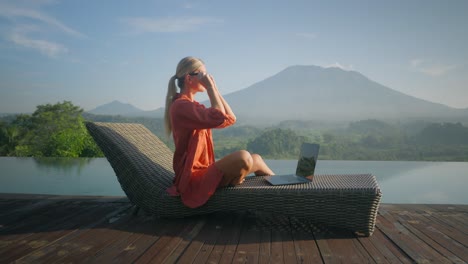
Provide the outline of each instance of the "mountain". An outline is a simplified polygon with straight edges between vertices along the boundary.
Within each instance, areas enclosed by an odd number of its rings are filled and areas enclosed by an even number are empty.
[[[92,110],[88,111],[88,113],[99,115],[118,115],[128,117],[141,117],[158,118],[162,118],[164,115],[164,108],[159,108],[155,110],[147,111],[142,110],[130,104],[126,104],[116,100],[113,102],[99,106]]]
[[[310,120],[334,122],[339,121],[353,121],[373,118],[377,119],[398,120],[410,119],[443,120],[451,121],[462,118],[467,119],[467,109],[457,109],[413,97],[384,86],[369,79],[356,71],[347,71],[337,68],[324,68],[316,66],[291,66],[276,74],[247,88],[228,94],[224,95],[225,99],[231,106],[239,121],[246,123],[274,123],[286,120]],[[209,105],[209,101],[204,103]]]
[[[163,107],[161,107],[155,110],[145,111],[137,114],[131,115],[134,116],[146,117],[157,118],[163,118],[164,116],[165,108]]]
[[[305,121],[317,121],[322,124],[327,123],[340,123],[368,119],[376,119],[394,121],[419,120],[438,122],[468,122],[468,109],[457,109],[441,104],[431,102],[407,95],[373,81],[355,71],[347,71],[337,68],[324,68],[316,66],[291,66],[280,72],[247,88],[228,94],[224,95],[238,118],[238,123],[268,125],[290,120]],[[144,111],[128,104],[115,101],[96,108],[88,112],[93,114],[110,115],[120,115],[130,117],[143,117],[162,118],[164,114],[164,107],[150,111]],[[209,106],[210,102],[206,101],[202,104]]]
[[[92,110],[88,111],[90,113],[98,115],[120,115],[125,116],[132,115],[138,113],[144,112],[144,111],[130,104],[126,104],[116,100],[110,103],[99,106]]]

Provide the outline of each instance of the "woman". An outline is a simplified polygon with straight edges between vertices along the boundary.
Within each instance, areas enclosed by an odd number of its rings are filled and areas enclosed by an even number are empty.
[[[170,195],[181,196],[182,201],[187,207],[195,208],[205,204],[218,187],[237,185],[242,183],[247,175],[251,173],[258,175],[270,175],[274,174],[259,155],[250,153],[245,150],[239,150],[215,162],[211,129],[228,127],[236,123],[236,118],[230,107],[219,92],[214,79],[211,75],[206,73],[205,65],[201,60],[193,57],[185,57],[177,65],[176,74],[170,79],[166,99],[165,119],[166,131],[169,136],[172,132],[175,145],[175,151],[173,159],[173,166],[175,173],[174,185],[167,190]],[[211,107],[207,108],[194,100],[196,93],[206,91],[209,97]],[[180,93],[177,93],[176,82],[180,89]]]

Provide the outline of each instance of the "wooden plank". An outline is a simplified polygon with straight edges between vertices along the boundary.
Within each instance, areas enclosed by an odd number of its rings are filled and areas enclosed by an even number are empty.
[[[444,205],[415,205],[417,206],[403,204],[399,206],[406,210],[398,214],[407,214],[410,212],[423,216],[431,218],[431,222],[432,221],[436,223],[438,222],[443,225],[451,227],[454,230],[456,230],[456,234],[461,233],[468,236],[468,229],[466,223],[468,223],[468,213],[464,212],[460,209],[458,210],[454,210],[459,207],[455,207]],[[463,241],[462,244],[467,245]]]
[[[136,249],[134,245],[135,241],[140,238],[143,232],[147,232],[153,224],[154,222],[145,217],[131,216],[134,218],[127,220],[132,222],[132,224],[127,225],[125,229],[120,230],[122,234],[118,235],[115,243],[110,244],[102,249],[94,255],[88,256],[87,258],[83,258],[83,263],[107,263],[116,262],[115,259],[120,257],[119,253],[125,252],[132,251]],[[135,255],[134,259],[137,257]]]
[[[129,225],[134,224],[134,221],[128,221],[128,218],[124,218],[123,220],[112,223],[105,223],[87,231],[66,242],[59,245],[56,250],[57,254],[49,254],[43,261],[47,263],[51,262],[70,263],[85,261],[85,256],[93,256],[99,253],[103,249],[120,239],[124,239],[130,235],[129,233],[120,231],[127,229]]]
[[[78,260],[82,260],[84,255],[92,255],[97,253],[100,249],[104,247],[111,241],[117,237],[118,230],[113,229],[119,225],[125,225],[129,223],[125,220],[120,222],[110,223],[109,220],[105,221],[105,219],[100,219],[98,224],[92,229],[87,229],[80,232],[73,232],[77,235],[72,234],[56,241],[45,247],[39,252],[45,254],[32,254],[32,256],[40,255],[39,262],[44,262],[46,263],[54,261],[58,261],[63,263],[74,262]]]
[[[437,213],[430,216],[420,216],[426,218],[428,222],[430,222],[432,226],[459,243],[467,247],[468,245],[468,234],[467,221],[463,224],[458,224],[451,220],[451,215],[440,215],[440,213]]]
[[[259,259],[258,263],[261,264],[265,264],[270,263],[271,251],[271,230],[262,229],[260,235],[259,255]]]
[[[114,209],[110,212],[102,217],[98,217],[94,216],[90,224],[81,225],[72,232],[65,236],[61,237],[55,241],[45,246],[33,251],[19,259],[16,261],[22,262],[26,262],[30,263],[35,262],[46,262],[40,260],[48,258],[51,255],[63,253],[58,250],[61,246],[70,244],[68,241],[72,240],[77,237],[88,231],[92,228],[101,225],[106,222],[124,212],[128,210],[131,207],[128,205],[113,205]],[[110,206],[104,204],[102,206]]]
[[[457,212],[468,213],[468,205],[462,204],[428,204],[425,206],[427,206],[436,210],[436,211],[443,212]]]
[[[217,242],[222,231],[223,226],[222,225],[224,220],[222,214],[215,214],[209,216],[210,222],[206,225],[209,229],[199,234],[202,234],[206,232],[206,236],[200,239],[200,241],[204,241],[202,246],[193,260],[193,263],[207,263],[210,256],[217,243]]]
[[[68,210],[67,204],[59,201],[36,201],[38,202],[29,203],[10,212],[1,217],[0,224],[2,225],[2,229],[0,230],[0,234],[4,234],[9,232],[13,228],[17,230],[20,229],[25,228],[28,226],[37,226],[41,223],[47,222],[47,218],[57,210]]]
[[[416,262],[421,263],[425,262],[440,263],[450,263],[450,261],[446,258],[431,248],[423,241],[413,234],[406,228],[399,223],[391,214],[384,209],[379,210],[381,216],[379,228],[384,232],[387,237],[388,237],[409,256]]]
[[[454,240],[445,233],[448,229],[423,216],[415,214],[398,215],[399,222],[409,230],[434,249],[454,263],[463,263],[468,261],[468,252],[466,246],[463,245]],[[464,239],[468,240],[467,235]]]
[[[94,206],[83,207],[75,203],[63,204],[59,207],[51,206],[43,209],[43,212],[11,226],[0,235],[2,245],[0,251],[0,255],[4,257],[7,256],[10,258],[20,257],[22,253],[31,251],[47,244],[72,231],[70,228],[77,226],[76,218],[82,219],[81,224],[85,219],[81,218],[89,211],[96,207],[96,211],[91,218],[94,219],[100,212],[98,210],[105,212],[110,212],[106,208]],[[116,207],[112,205],[104,205],[108,207]]]
[[[32,194],[10,193],[0,193],[0,199],[5,200],[32,200],[30,201],[37,200],[42,200],[47,199],[53,196],[53,195]]]
[[[13,218],[15,217],[11,215],[19,214],[23,211],[29,212],[30,211],[36,207],[46,206],[51,203],[55,203],[57,201],[41,200],[32,200],[20,199],[16,199],[14,200],[7,200],[1,203],[0,208],[0,223],[2,224],[9,218]]]
[[[134,261],[137,258],[159,238],[158,233],[161,229],[155,228],[155,225],[163,227],[166,223],[161,221],[155,222],[154,217],[142,216],[133,216],[131,213],[127,221],[129,223],[121,227],[115,227],[119,229],[119,233],[112,242],[95,254],[82,261],[85,263],[99,263],[122,262],[126,263]],[[144,235],[149,235],[150,239],[146,240],[147,243],[142,243],[136,240],[145,240]]]
[[[57,216],[57,218],[37,227],[33,231],[27,230],[22,230],[16,234],[0,236],[2,246],[0,252],[0,262],[10,262],[5,259],[7,256],[10,261],[21,257],[34,250],[41,248],[66,235],[72,232],[82,224],[85,224],[96,220],[96,217],[103,216],[112,209],[97,207],[97,206],[91,209],[81,208],[83,210],[74,210],[75,214],[69,214],[61,217]],[[79,222],[75,220],[79,218]]]
[[[410,212],[406,211],[403,213],[399,213],[398,216],[417,216],[424,217],[418,220],[423,221],[433,228],[450,237],[457,242],[465,246],[465,248],[468,244],[467,227],[466,223],[458,226],[455,222],[449,220],[448,218],[453,214],[458,214],[460,213],[455,211],[451,212],[443,212],[437,211],[433,209],[425,210],[422,213],[420,210],[421,206],[417,206],[415,211]],[[408,207],[406,205],[401,207]],[[427,208],[431,208],[428,205]]]
[[[283,258],[286,264],[287,263],[293,263],[297,261],[296,251],[293,238],[291,232],[291,230],[285,230],[280,232],[283,239],[282,245],[283,249]]]
[[[218,221],[217,222],[217,226],[220,232],[214,245],[211,251],[206,260],[206,263],[217,263],[221,260],[225,246],[229,243],[229,239],[233,237],[235,234],[236,229],[232,227],[236,224],[234,223],[240,224],[240,214],[224,213],[216,213]]]
[[[468,235],[468,228],[466,228],[468,222],[468,218],[467,216],[464,220],[463,217],[462,213],[457,213],[459,212],[450,213],[438,212],[430,215],[430,216],[426,215],[426,217],[430,217],[432,221],[439,222],[439,224],[446,226],[459,232],[465,235]]]
[[[466,224],[468,221],[468,205],[442,205],[434,204],[416,205],[402,204],[398,206],[406,211],[400,213],[406,213],[410,212],[428,217],[431,217],[431,221],[439,222],[445,225],[447,224],[453,228],[460,232],[464,234],[468,234],[468,229]]]
[[[373,262],[372,258],[357,240],[355,236],[351,232],[339,231],[341,232],[332,231],[327,233],[314,232],[318,247],[325,263],[338,263],[342,262],[345,263],[364,263]]]
[[[127,263],[153,261],[161,262],[214,263],[248,262],[263,263],[305,263],[338,262],[343,260],[347,262],[406,263],[427,261],[437,263],[468,263],[467,249],[468,239],[468,205],[382,205],[374,234],[370,237],[360,237],[337,235],[317,236],[316,243],[313,234],[302,232],[294,232],[277,229],[258,229],[251,219],[242,214],[217,214],[206,222],[192,218],[183,220],[177,228],[174,220],[155,219],[151,217],[129,217],[130,212],[128,200],[120,198],[17,195],[8,196],[0,195],[0,263],[19,262],[52,262]],[[2,226],[1,221],[8,222],[7,226]],[[118,217],[118,221],[108,221]]]
[[[438,212],[440,213],[436,213],[429,215],[431,216],[425,216],[431,218],[431,220],[435,222],[445,226],[446,228],[451,230],[455,230],[456,234],[460,233],[461,234],[464,236],[458,241],[466,246],[467,245],[466,241],[466,237],[468,234],[468,230],[467,225],[468,221],[468,217],[463,218],[463,214],[461,213],[448,213]]]
[[[0,232],[0,236],[4,239],[8,237],[30,233],[39,232],[45,228],[51,228],[49,223],[54,222],[59,218],[65,216],[65,218],[71,213],[75,212],[81,207],[76,205],[72,205],[66,206],[59,205],[57,206],[44,207],[42,211],[32,215],[27,216],[23,219],[12,222],[3,227]]]
[[[121,251],[116,253],[116,254],[112,261],[106,262],[92,261],[95,263],[133,263],[142,255],[157,241],[166,233],[166,228],[170,220],[164,219],[157,219],[156,221],[152,220],[153,221],[144,222],[142,227],[144,231],[140,233],[134,233],[133,242],[131,242]]]
[[[464,214],[457,214],[455,215],[451,215],[451,220],[455,222],[456,223],[454,227],[458,227],[458,231],[459,230],[465,234],[468,234],[468,228],[466,224],[467,222],[468,224],[468,215]]]
[[[362,243],[367,248],[374,247],[379,251],[378,257],[373,259],[375,259],[377,263],[379,259],[384,259],[388,261],[386,262],[393,263],[413,263],[412,259],[407,255],[396,245],[387,237],[381,231],[377,226],[374,232],[372,236],[367,238],[359,238],[360,242],[364,241],[368,241],[368,243]],[[377,219],[377,225],[379,225],[378,223],[379,216]]]
[[[128,216],[119,224],[106,227],[101,227],[92,231],[92,233],[100,232],[102,243],[96,243],[97,245],[90,254],[86,252],[80,261],[84,263],[104,263],[113,262],[115,257],[120,253],[124,251],[134,250],[132,243],[141,236],[140,232],[144,232],[146,226],[142,224],[142,222],[139,217],[134,216],[129,212]]]
[[[323,261],[320,254],[316,241],[315,243],[315,238],[311,232],[307,232],[293,231],[292,235],[294,240],[294,244],[298,263],[322,263]]]
[[[258,263],[259,257],[260,243],[259,245],[260,237],[260,231],[255,229],[250,229],[249,224],[244,222],[243,228],[239,240],[233,260],[233,263]]]
[[[175,250],[181,241],[184,234],[191,232],[195,228],[197,228],[197,221],[193,221],[193,219],[188,218],[184,219],[174,219],[166,225],[167,232],[166,232],[135,262],[140,263],[163,263],[168,256]]]
[[[193,263],[195,258],[200,250],[204,244],[214,226],[213,216],[209,215],[208,218],[205,216],[200,217],[197,222],[194,228],[189,232],[183,235],[183,241],[179,245],[166,260],[167,263],[176,263],[174,262],[183,263]]]
[[[391,263],[384,254],[381,253],[371,242],[369,237],[361,238],[363,237],[357,237],[358,240],[368,253],[371,257],[375,263]],[[392,259],[395,261],[398,259],[394,258]]]
[[[207,263],[231,263],[235,254],[239,239],[240,235],[240,231],[242,227],[243,221],[245,214],[240,213],[238,214],[229,214],[222,223],[222,229],[215,246],[212,251],[208,258]]]
[[[193,263],[194,260],[204,243],[207,238],[206,233],[212,229],[212,222],[206,223],[207,219],[203,219],[194,230],[199,232],[195,233],[195,232],[185,239],[183,244],[182,242],[177,249],[173,252],[172,257],[168,258],[168,260],[171,259],[178,260],[179,263]],[[200,227],[202,228],[200,232]],[[179,255],[175,254],[179,253]]]
[[[281,232],[276,230],[272,230],[271,233],[271,254],[270,259],[271,263],[286,263],[284,259],[284,255],[283,246],[282,244],[283,240]]]
[[[157,263],[172,263],[170,259],[178,259],[189,243],[185,243],[184,240],[186,238],[191,238],[197,234],[206,222],[198,216],[190,219],[190,221],[186,222],[186,226],[178,236],[173,238],[163,251],[160,252],[156,257],[152,259],[152,262]],[[174,250],[178,249],[181,244],[180,250]],[[191,234],[187,237],[186,234]]]

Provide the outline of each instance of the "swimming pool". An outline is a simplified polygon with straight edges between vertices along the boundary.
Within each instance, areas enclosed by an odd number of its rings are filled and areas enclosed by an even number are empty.
[[[340,161],[318,160],[316,174],[373,173],[376,177],[383,192],[382,203],[451,204],[468,204],[468,162],[424,162],[402,161]],[[21,193],[71,195],[92,195],[115,196],[125,195],[121,189],[114,172],[105,158],[80,158],[76,159],[60,158],[24,158],[0,157],[0,193]],[[291,173],[295,171],[297,160],[266,160],[267,164],[278,174]]]

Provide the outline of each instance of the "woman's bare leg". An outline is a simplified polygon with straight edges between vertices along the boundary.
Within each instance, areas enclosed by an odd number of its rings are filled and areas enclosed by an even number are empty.
[[[215,164],[224,174],[223,180],[221,182],[221,186],[236,185],[242,183],[247,175],[251,173],[255,173],[255,175],[274,175],[273,171],[267,166],[261,157],[257,154],[251,154],[245,150],[240,150],[226,156],[216,162]]]
[[[251,172],[255,173],[256,176],[270,175],[274,175],[274,173],[266,164],[260,155],[256,154],[251,154],[253,160],[253,164],[254,164]]]

